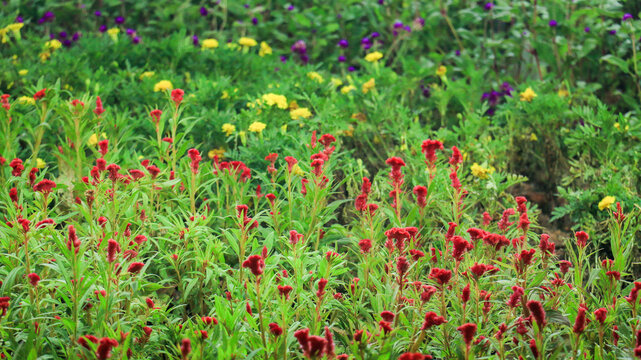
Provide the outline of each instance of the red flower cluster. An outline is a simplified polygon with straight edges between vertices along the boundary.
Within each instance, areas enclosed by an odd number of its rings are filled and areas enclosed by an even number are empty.
[[[265,265],[263,258],[259,255],[251,255],[242,263],[242,267],[245,268],[249,268],[251,271],[255,276],[259,276],[263,274],[264,269]]]

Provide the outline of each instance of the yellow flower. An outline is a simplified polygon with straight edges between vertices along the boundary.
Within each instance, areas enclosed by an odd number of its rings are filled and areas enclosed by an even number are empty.
[[[157,82],[154,87],[154,92],[165,91],[172,90],[173,88],[173,86],[171,82],[167,80],[162,80],[158,82]]]
[[[222,125],[222,130],[225,134],[226,136],[230,136],[236,131],[236,127],[232,124],[226,123]]]
[[[113,41],[117,41],[118,35],[120,31],[120,29],[118,28],[111,28],[107,30],[107,34],[111,37]]]
[[[447,72],[447,68],[444,66],[442,65],[438,67],[436,71],[436,75],[440,77],[445,76]]]
[[[43,169],[46,165],[46,163],[41,158],[37,158],[36,161],[36,168],[41,169]]]
[[[346,85],[348,86],[343,86],[340,91],[341,91],[342,94],[347,94],[352,91],[356,89],[355,86],[351,85]]]
[[[343,135],[349,137],[353,137],[355,128],[354,130],[354,128],[353,125],[350,124],[347,129],[340,132]]]
[[[537,96],[537,94],[533,91],[531,87],[528,87],[526,90],[520,93],[520,100],[523,101],[531,102],[533,98]]]
[[[7,24],[6,29],[15,32],[13,33],[20,31],[20,30],[24,25],[24,23],[14,23],[9,25],[8,26]]]
[[[6,28],[0,28],[0,32],[1,42],[3,43],[7,43],[9,39],[8,35],[7,37],[8,29]]]
[[[560,88],[557,93],[559,97],[563,98],[568,96],[569,94],[568,90],[567,90],[564,88]]]
[[[34,105],[35,103],[35,99],[32,97],[26,96],[22,96],[17,99],[19,103],[24,104],[29,104]]]
[[[208,157],[211,159],[212,159],[217,155],[219,159],[223,158],[226,150],[222,147],[219,148],[210,150],[208,153]]]
[[[62,45],[62,43],[56,39],[52,39],[54,40],[47,41],[45,44],[45,47],[54,50],[59,49]]]
[[[219,47],[219,43],[218,40],[214,39],[206,39],[202,41],[202,48],[205,49],[214,49]]]
[[[308,108],[298,108],[290,111],[290,116],[292,120],[305,119],[309,119],[312,115],[312,114]]]
[[[294,164],[292,168],[292,173],[296,175],[303,176],[305,175],[304,171],[302,170],[298,164]]]
[[[26,69],[22,69],[18,71],[18,73],[20,76],[24,76],[28,74],[28,70]]]
[[[45,51],[39,54],[39,58],[40,58],[43,63],[51,57],[51,53],[47,51]]]
[[[266,126],[266,124],[261,122],[255,121],[257,122],[254,122],[249,126],[248,131],[258,133],[262,133]]]
[[[98,143],[99,139],[98,135],[95,133],[91,135],[87,142],[88,145],[90,146],[94,146]],[[106,135],[104,132],[99,135],[104,139],[105,137],[106,139]]]
[[[145,71],[147,72],[143,72],[139,77],[140,80],[142,80],[146,78],[150,78],[154,76],[155,74],[155,72],[153,71]]]
[[[239,50],[240,48],[241,47],[237,44],[235,43],[231,43],[231,42],[226,44],[226,47],[232,50]]]
[[[287,131],[287,124],[285,124],[281,126],[281,133],[284,135]]]
[[[366,94],[372,89],[375,87],[375,80],[376,79],[372,78],[366,82],[362,85],[362,91],[365,95]]]
[[[342,85],[343,83],[344,82],[340,79],[336,78],[332,78],[331,80],[332,84],[334,87],[338,87]]]
[[[489,175],[495,172],[495,168],[491,166],[489,168],[485,167],[482,166],[477,163],[474,163],[471,167],[471,171],[473,175],[481,179],[487,179]]]
[[[319,83],[323,83],[324,81],[323,77],[318,73],[316,72],[310,72],[306,75],[312,80],[314,80],[318,82]]]
[[[288,105],[286,97],[282,95],[272,94],[274,93],[270,93],[262,96],[262,100],[264,101],[267,106],[271,106],[276,105],[278,108],[283,109],[287,109]]]
[[[536,134],[534,133],[533,132],[530,136],[530,141],[534,141],[533,142],[538,140],[538,138]]]
[[[257,43],[254,39],[246,37],[241,37],[238,41],[239,44],[243,46],[249,47],[253,47],[257,45]]]
[[[612,196],[606,196],[599,202],[598,206],[599,210],[603,210],[610,207],[616,200],[616,198]]]
[[[383,54],[377,51],[370,53],[365,56],[365,60],[369,62],[376,62],[382,58],[383,56]]]
[[[229,94],[227,90],[225,90],[222,92],[221,99],[225,100],[223,99],[227,99],[229,98]]]
[[[272,53],[272,49],[267,43],[263,41],[260,45],[259,56],[263,57],[266,55],[271,55]]]

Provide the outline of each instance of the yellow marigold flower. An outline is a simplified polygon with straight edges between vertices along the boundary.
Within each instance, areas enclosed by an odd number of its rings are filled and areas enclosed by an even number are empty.
[[[530,136],[530,141],[534,141],[533,142],[538,140],[538,138],[536,134],[534,133],[533,132]]]
[[[166,80],[161,80],[154,85],[154,92],[164,91],[168,91],[173,89],[173,85],[170,81]]]
[[[6,28],[8,30],[15,32],[20,31],[20,30],[24,25],[24,23],[12,23],[14,24],[7,25]]]
[[[45,47],[54,50],[59,49],[62,45],[62,44],[59,40],[55,39],[48,41],[45,43]]]
[[[298,109],[299,107],[299,106],[296,101],[297,100],[293,100],[289,103],[288,107],[290,111],[291,110]]]
[[[290,111],[290,116],[292,120],[305,119],[309,119],[312,115],[312,114],[308,108],[298,108]]]
[[[41,169],[43,169],[46,165],[46,163],[41,158],[37,158],[36,161],[36,168]]]
[[[111,28],[107,30],[107,34],[113,39],[111,40],[117,41],[118,35],[120,31],[120,29],[118,28]]]
[[[296,175],[303,176],[305,175],[305,172],[302,170],[298,164],[294,164],[292,168],[292,173]]]
[[[343,86],[340,91],[341,91],[342,94],[347,94],[352,91],[356,89],[355,86],[351,85],[346,85],[348,86]]]
[[[377,51],[371,53],[369,53],[365,56],[365,60],[369,62],[376,62],[382,58],[383,56],[383,54]]]
[[[559,97],[563,98],[569,96],[569,91],[564,88],[560,88],[557,93]]]
[[[447,71],[447,68],[444,66],[442,65],[438,67],[436,71],[436,75],[440,77],[446,75]]]
[[[222,147],[216,149],[212,149],[208,152],[208,156],[211,160],[212,159],[217,155],[219,159],[224,157],[224,154],[226,150]]]
[[[8,29],[4,28],[0,28],[0,32],[1,42],[3,43],[7,43],[9,39],[8,35],[7,37]]]
[[[376,79],[372,78],[366,82],[362,85],[362,91],[365,95],[366,94],[372,89],[375,87],[375,80]]]
[[[254,122],[249,126],[248,131],[258,133],[262,133],[262,131],[266,128],[266,124],[261,122],[255,121],[257,122]]]
[[[482,179],[486,179],[490,176],[489,175],[495,172],[495,168],[491,167],[487,168],[482,166],[477,163],[474,163],[471,167],[471,171],[474,176],[479,178]]]
[[[29,104],[34,105],[35,103],[35,99],[32,97],[26,96],[22,96],[17,99],[19,103],[24,104]]]
[[[272,106],[276,105],[278,108],[283,109],[287,109],[288,105],[286,97],[282,95],[272,94],[274,93],[270,93],[262,96],[262,100],[264,101],[267,106]]]
[[[531,87],[528,87],[526,90],[520,93],[520,100],[523,101],[531,102],[533,98],[537,96],[537,94],[533,91]]]
[[[243,46],[249,47],[253,47],[257,45],[257,41],[251,38],[247,37],[241,37],[238,41],[239,44]]]
[[[205,49],[214,49],[219,47],[219,43],[218,40],[214,39],[206,39],[202,41],[202,48]]]
[[[610,207],[616,200],[616,198],[612,196],[606,196],[599,202],[598,206],[599,210],[603,210]]]
[[[24,76],[28,74],[28,70],[26,69],[22,69],[18,71],[18,73],[20,76]]]
[[[342,85],[343,83],[344,82],[340,79],[336,78],[332,78],[331,80],[332,84],[334,87],[338,87]]]
[[[271,55],[272,53],[272,49],[266,42],[262,41],[260,45],[259,56],[263,57],[266,55]]]
[[[306,75],[312,80],[314,80],[318,82],[319,83],[323,83],[324,81],[324,79],[319,73],[315,72],[310,72]]]
[[[221,97],[222,100],[227,99],[229,98],[229,94],[227,90],[223,90]]]
[[[87,142],[88,145],[91,146],[95,146],[99,141],[99,139],[98,134],[95,133],[91,135]],[[99,135],[104,139],[106,138],[106,134],[104,132]]]
[[[227,123],[226,123],[222,125],[222,131],[224,132],[226,136],[231,136],[236,130],[236,129],[235,125]]]
[[[154,76],[155,74],[155,72],[153,71],[145,71],[147,72],[143,72],[139,77],[140,80],[142,80],[146,78],[150,78]]]

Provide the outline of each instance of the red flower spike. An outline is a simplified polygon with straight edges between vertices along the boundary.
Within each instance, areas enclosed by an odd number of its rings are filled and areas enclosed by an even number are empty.
[[[427,313],[426,313],[423,324],[422,325],[421,330],[427,330],[434,326],[438,326],[443,324],[447,322],[444,317],[437,315],[435,312],[431,311]]]
[[[534,319],[539,327],[540,331],[542,331],[546,324],[546,315],[542,305],[539,301],[533,300],[527,301],[527,306]]]
[[[476,333],[477,329],[477,325],[473,323],[467,323],[458,327],[457,329],[462,335],[465,343],[468,348],[471,346],[474,336]]]
[[[27,275],[27,276],[31,285],[34,287],[36,287],[41,279],[39,275],[35,273],[31,273]]]
[[[171,95],[172,101],[177,105],[175,106],[179,106],[183,99],[184,93],[185,92],[181,89],[174,89],[175,90],[172,90]]]
[[[274,323],[271,323],[267,326],[269,326],[269,329],[270,333],[276,337],[282,335],[283,331],[283,330],[278,324]]]
[[[42,89],[35,93],[33,97],[36,101],[43,99],[46,95],[46,90],[48,89],[44,88],[46,89]]]
[[[264,261],[262,257],[258,255],[251,255],[242,263],[242,267],[247,268],[249,268],[251,271],[255,276],[259,276],[263,274],[264,269],[265,265]]]

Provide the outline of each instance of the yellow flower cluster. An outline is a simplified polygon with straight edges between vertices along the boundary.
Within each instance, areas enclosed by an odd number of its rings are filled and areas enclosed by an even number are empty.
[[[145,71],[147,72],[143,72],[139,77],[140,80],[142,80],[146,78],[150,78],[154,76],[155,74],[155,72],[153,71]]]
[[[260,134],[266,128],[266,124],[261,122],[256,121],[249,125],[248,131],[258,133]]]
[[[8,35],[9,31],[13,32],[14,36],[19,39],[20,37],[20,30],[24,25],[24,23],[13,23],[8,25],[4,28],[0,28],[0,32],[1,42],[4,43],[8,42]]]
[[[238,43],[242,46],[249,47],[253,47],[257,45],[257,41],[251,38],[247,37],[241,37],[238,41]]]
[[[35,103],[35,99],[32,97],[26,96],[22,96],[17,99],[17,101],[21,104],[25,104],[34,105]]]
[[[278,108],[283,109],[287,109],[288,105],[286,96],[270,93],[263,95],[261,98],[264,103],[268,106],[272,106],[276,105]]]
[[[599,210],[603,210],[610,207],[616,200],[616,198],[612,196],[606,196],[599,202],[598,206]]]
[[[537,95],[532,89],[531,87],[528,87],[526,90],[520,93],[520,101],[524,101],[531,102]]]
[[[232,124],[226,123],[222,125],[222,130],[225,134],[226,136],[230,136],[236,131],[236,127]]]
[[[375,80],[376,79],[372,78],[366,82],[362,85],[362,91],[365,95],[366,94],[371,90],[375,88]]]
[[[341,91],[342,94],[347,94],[352,91],[356,89],[357,88],[353,85],[345,85],[347,86],[343,86],[340,91]]]
[[[110,36],[113,41],[117,41],[118,39],[118,34],[120,33],[120,29],[118,28],[111,28],[107,30],[107,34]]]
[[[168,80],[161,80],[154,85],[154,92],[166,91],[173,90],[173,84]]]
[[[444,66],[442,65],[438,67],[436,71],[436,75],[440,77],[445,76],[447,72],[447,68]]]
[[[218,48],[219,44],[218,40],[214,39],[206,39],[202,41],[202,49],[213,49]]]
[[[52,53],[56,50],[60,48],[62,45],[62,43],[56,39],[52,39],[54,40],[47,41],[45,44],[45,48],[42,53],[39,54],[40,59],[44,62],[50,58]]]
[[[87,143],[89,146],[94,146],[98,144],[99,140],[98,134],[95,133],[91,135],[88,140]],[[99,135],[104,139],[108,138],[104,132]]]
[[[376,62],[382,58],[383,56],[383,54],[377,51],[371,53],[369,53],[365,56],[365,60],[369,62]]]
[[[313,116],[312,115],[312,114],[308,108],[295,108],[297,109],[292,109],[290,112],[290,116],[292,120],[307,119]]]
[[[212,149],[208,152],[208,156],[211,160],[212,159],[217,155],[219,159],[223,158],[226,150],[222,147],[219,148],[213,149]]]
[[[323,83],[324,82],[324,78],[317,72],[309,72],[307,75],[309,79],[316,81],[319,83]]]
[[[490,176],[489,175],[495,172],[495,168],[493,166],[487,167],[482,166],[477,163],[474,163],[471,167],[471,171],[474,176],[479,178],[482,179],[486,179]]]
[[[267,43],[263,41],[260,45],[259,56],[263,57],[266,55],[271,55],[272,53],[272,49]]]

